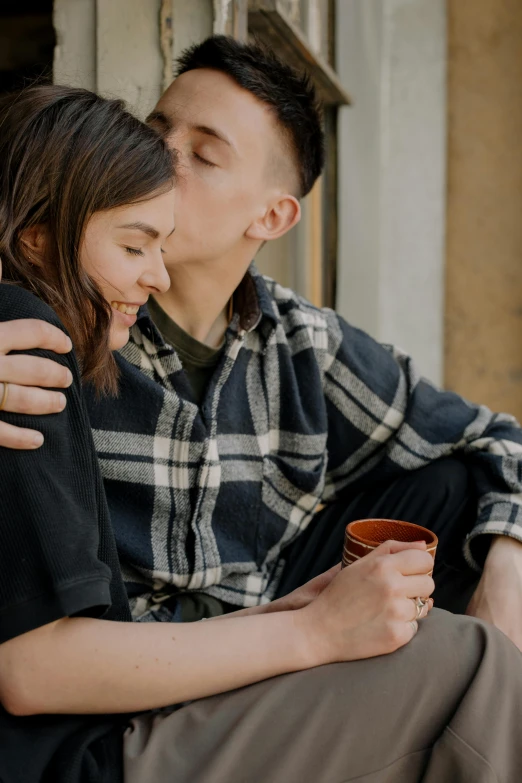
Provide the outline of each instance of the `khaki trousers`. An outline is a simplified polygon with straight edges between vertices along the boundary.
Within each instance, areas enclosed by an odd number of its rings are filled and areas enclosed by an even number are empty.
[[[389,656],[324,666],[311,670],[280,676],[231,692],[199,700],[171,713],[147,714],[134,719],[124,738],[124,783],[346,783],[350,781],[370,783],[522,783],[522,654],[501,632],[482,622],[436,610],[420,624],[419,632],[410,644]]]

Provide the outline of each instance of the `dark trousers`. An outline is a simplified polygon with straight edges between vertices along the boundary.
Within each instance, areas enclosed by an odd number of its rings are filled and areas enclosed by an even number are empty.
[[[455,458],[444,458],[391,482],[379,482],[358,488],[352,495],[329,505],[319,512],[305,532],[282,553],[286,563],[276,597],[285,595],[340,561],[346,524],[354,520],[368,518],[381,518],[396,519],[419,524],[433,531],[439,538],[434,574],[436,589],[433,596],[437,607],[457,613],[464,613],[481,575],[468,566],[463,555],[463,542],[475,523],[477,512],[476,492],[465,463]]]

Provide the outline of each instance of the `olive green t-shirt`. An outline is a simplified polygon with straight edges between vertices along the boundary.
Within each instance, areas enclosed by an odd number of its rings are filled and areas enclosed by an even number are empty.
[[[181,361],[190,383],[195,400],[199,406],[202,403],[207,386],[223,352],[224,344],[217,348],[210,347],[194,338],[177,325],[151,296],[148,303],[148,307],[151,318],[167,343],[175,349]]]

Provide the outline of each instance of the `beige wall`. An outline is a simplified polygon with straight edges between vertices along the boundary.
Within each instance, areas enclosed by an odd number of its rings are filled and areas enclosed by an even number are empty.
[[[494,409],[510,412],[522,419],[522,3],[518,0],[448,0],[449,47],[448,66],[449,137],[448,164],[445,380],[448,387],[476,401],[484,402]]]

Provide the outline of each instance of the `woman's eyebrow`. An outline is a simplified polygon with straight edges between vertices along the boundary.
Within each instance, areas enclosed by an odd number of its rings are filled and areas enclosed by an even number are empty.
[[[139,221],[131,223],[117,226],[118,229],[137,230],[141,231],[149,236],[154,239],[158,238],[160,234],[154,227],[148,224]],[[168,239],[175,230],[174,226],[167,236]]]
[[[139,221],[131,223],[118,226],[116,228],[132,230],[137,230],[141,231],[149,236],[154,239],[159,238],[159,232],[152,226],[142,222]]]

